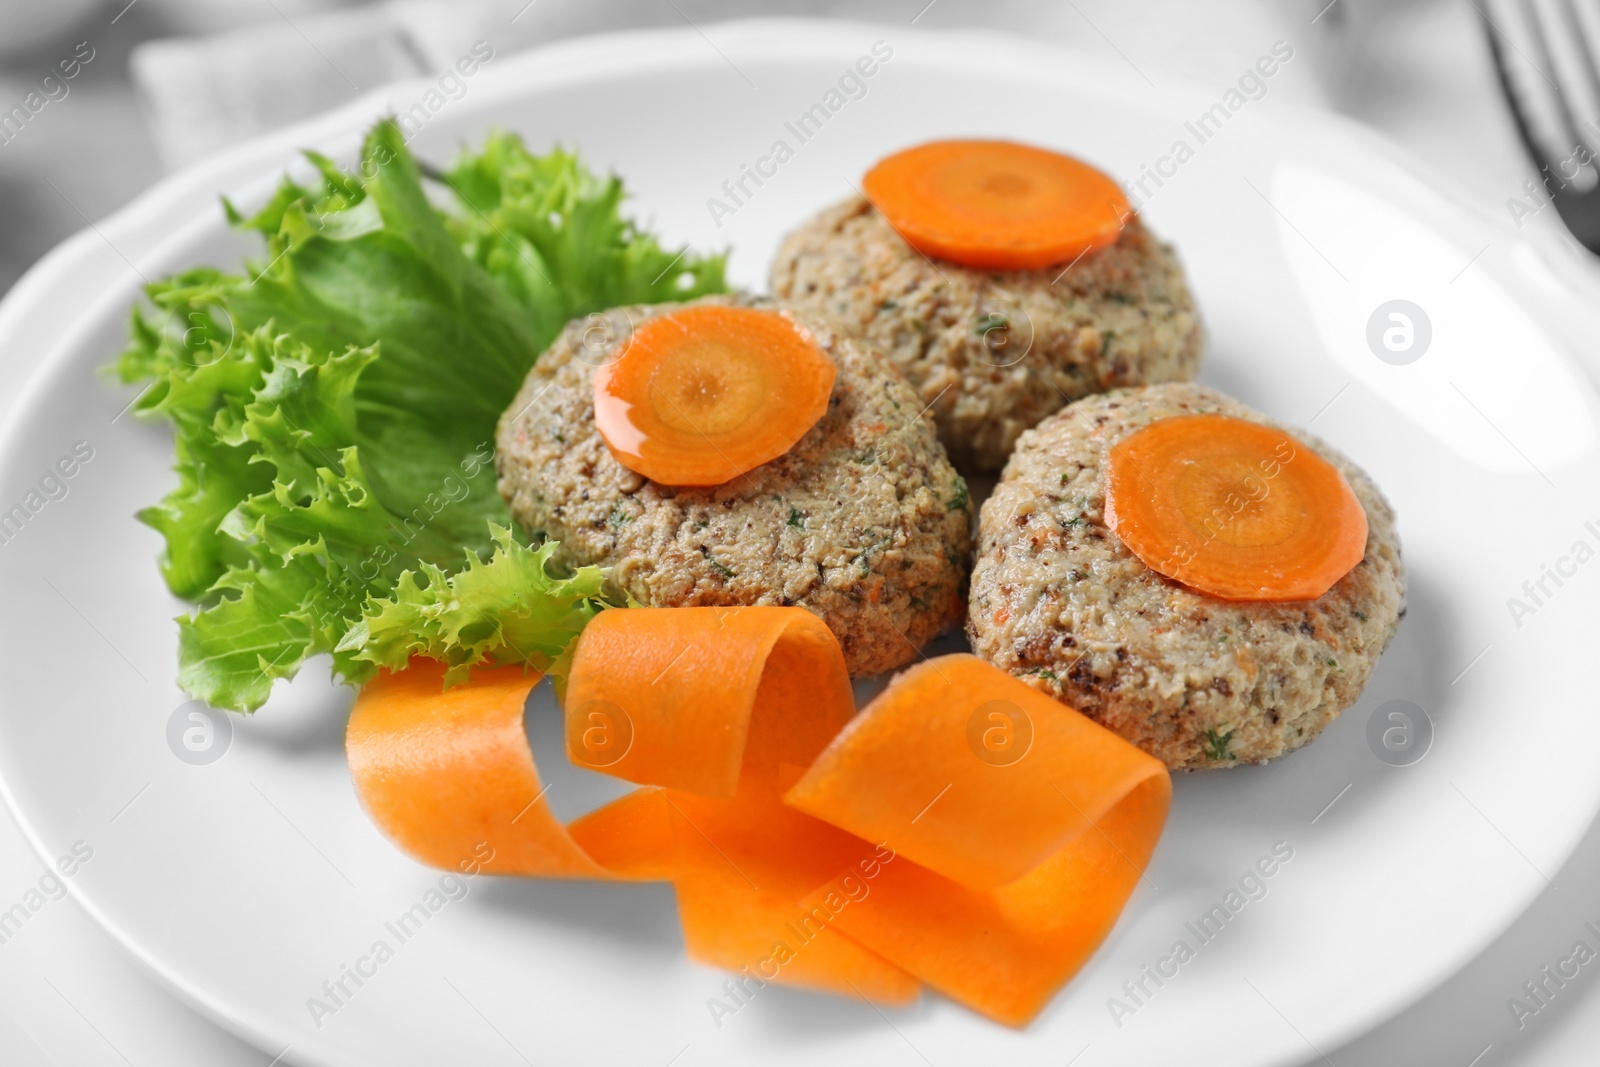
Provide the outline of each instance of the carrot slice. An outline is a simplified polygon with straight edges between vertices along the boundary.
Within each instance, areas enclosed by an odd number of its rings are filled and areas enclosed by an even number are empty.
[[[853,721],[851,689],[841,650],[825,623],[799,608],[621,609],[602,613],[588,625],[571,654],[565,708],[568,750],[579,764],[642,783],[645,787],[564,827],[550,814],[522,728],[522,704],[537,678],[512,667],[477,673],[467,686],[442,691],[443,666],[424,659],[368,684],[352,715],[346,744],[358,791],[377,824],[411,854],[437,866],[524,874],[673,880],[688,950],[695,959],[733,971],[727,1011],[769,981],[898,1004],[912,1000],[924,980],[992,1018],[1020,1026],[1084,963],[1112,926],[1149,860],[1167,811],[1171,786],[1163,765],[1102,728],[972,656],[942,657],[907,671]]]
[[[971,655],[950,655],[923,662],[902,674],[843,731],[785,797],[790,805],[864,838],[883,841],[901,857],[884,868],[868,898],[841,911],[834,921],[839,929],[955,999],[1016,1026],[1030,1019],[1103,941],[1143,872],[1166,819],[1171,783],[1164,765],[1098,725]]]
[[[826,746],[852,714],[852,690],[837,640],[820,620],[799,608],[646,608],[604,613],[588,624],[573,654],[566,695],[568,751],[575,762],[622,778],[671,786],[654,792],[666,812],[672,831],[651,830],[659,813],[640,813],[631,826],[609,830],[609,843],[622,844],[641,831],[675,843],[671,868],[689,955],[754,980],[817,988],[887,1003],[903,1003],[916,995],[917,980],[799,907],[800,896],[874,852],[872,844],[782,805],[781,793]],[[595,853],[614,869],[659,870],[659,858],[631,868],[622,849]],[[596,845],[588,821],[621,821],[605,809],[572,826],[578,840]],[[611,747],[623,735],[629,739],[624,752]]]
[[[1200,592],[1225,600],[1295,601],[1319,598],[1364,558],[1368,522],[1361,504],[1340,471],[1287,432],[1219,414],[1161,419],[1119,441],[1110,451],[1104,519],[1130,551],[1154,571]]]
[[[885,842],[899,854],[965,885],[988,889],[1012,883],[1078,838],[1144,779],[1165,774],[1162,763],[1111,732],[971,654],[939,656],[904,672],[841,733],[785,797],[789,804],[865,838]]]
[[[904,858],[884,867],[868,898],[837,915],[836,928],[938,990],[990,1018],[1015,1027],[1028,1023],[1087,961],[1105,939],[1143,875],[1170,805],[1170,780],[1163,775],[1147,778],[1078,840],[1021,879],[998,889],[984,890],[963,886]]]
[[[862,179],[866,196],[908,244],[927,255],[978,269],[1036,270],[1062,263],[1115,242],[1132,210],[1123,191],[1103,172],[1074,158],[1048,150],[1012,142],[984,140],[951,140],[926,143],[891,155],[874,166]]]
[[[712,797],[732,798],[747,763],[770,780],[782,763],[804,768],[853,714],[852,691],[839,643],[821,620],[800,608],[754,607],[642,608],[602,612],[585,627],[572,658],[565,700],[569,756],[575,763],[631,781]],[[599,727],[632,735],[626,751],[618,753],[597,745],[608,738],[587,733]]]
[[[445,690],[443,663],[418,657],[402,672],[383,672],[361,689],[347,726],[346,751],[357,793],[375,824],[407,853],[424,863],[452,871],[477,858],[486,872],[560,877],[608,878],[610,874],[579,847],[548,808],[523,727],[524,701],[541,676],[515,666],[475,672],[471,684]]]
[[[711,305],[684,308],[649,320],[632,334],[618,359],[597,369],[594,380],[595,421],[606,446],[620,464],[662,485],[716,486],[787,453],[826,412],[837,369],[807,330],[783,312]]]
[[[729,803],[681,793],[670,793],[678,843],[678,869],[674,878],[687,950],[693,959],[762,981],[827,991],[884,1004],[904,1004],[914,999],[921,985],[912,975],[841,931],[837,919],[851,904],[840,884],[877,853],[874,845],[785,806],[774,795],[750,792]],[[803,905],[801,900],[822,884],[832,886],[832,898]],[[857,893],[870,891],[871,883],[854,878]]]
[[[670,880],[677,869],[675,839],[671,808],[662,789],[647,788],[634,791],[568,824],[567,831],[575,843],[598,863],[620,877],[638,880]]]

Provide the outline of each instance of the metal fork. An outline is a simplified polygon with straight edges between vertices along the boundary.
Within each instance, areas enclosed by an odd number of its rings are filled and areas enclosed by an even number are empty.
[[[1591,252],[1600,253],[1600,113],[1580,122],[1578,115],[1586,93],[1595,106],[1600,106],[1600,61],[1571,0],[1553,0],[1554,14],[1531,0],[1510,0],[1500,6],[1513,8],[1526,29],[1534,56],[1524,55],[1490,15],[1486,0],[1473,0],[1483,24],[1499,82],[1525,149],[1539,168],[1546,195],[1569,230]],[[1538,120],[1531,104],[1518,89],[1510,65],[1518,59],[1528,64],[1548,88],[1559,141],[1567,153],[1564,157],[1537,135]],[[1582,86],[1570,85],[1554,61],[1553,41],[1569,38],[1576,42],[1577,74]]]

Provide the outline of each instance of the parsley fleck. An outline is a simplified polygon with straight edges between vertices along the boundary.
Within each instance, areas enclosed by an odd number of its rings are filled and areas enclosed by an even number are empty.
[[[1214,729],[1207,729],[1203,735],[1206,757],[1213,761],[1226,761],[1234,758],[1230,748],[1235,731],[1230,729],[1225,733],[1219,735]]]
[[[1052,681],[1057,681],[1058,677],[1054,672],[1046,668],[1039,668],[1034,673],[1040,677]]]
[[[797,507],[790,506],[787,522],[787,526],[803,529],[805,524],[805,516]]]
[[[1009,319],[1004,315],[994,312],[977,315],[974,321],[973,331],[975,335],[986,338],[989,333],[996,330],[1005,331],[1009,326]]]
[[[712,569],[725,578],[731,578],[736,576],[734,571],[712,558],[707,557],[707,561]]]
[[[968,510],[970,502],[970,494],[967,484],[964,479],[958,476],[956,492],[953,498],[947,505],[947,510]]]

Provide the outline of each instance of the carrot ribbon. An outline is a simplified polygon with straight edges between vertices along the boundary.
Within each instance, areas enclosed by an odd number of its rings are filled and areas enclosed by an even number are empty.
[[[500,874],[673,881],[690,956],[753,978],[833,991],[882,1003],[908,1003],[924,982],[990,1017],[1017,1026],[1030,1020],[1103,941],[1144,870],[1166,818],[1171,786],[1164,765],[1106,730],[972,656],[943,656],[906,671],[857,716],[841,651],[825,624],[800,608],[619,609],[599,614],[578,640],[565,693],[568,754],[574,763],[639,783],[643,788],[564,826],[547,807],[522,726],[522,704],[539,677],[511,667],[478,673],[468,686],[442,690],[442,667],[422,659],[365,687],[352,714],[346,745],[357,790],[378,827],[420,862],[450,868],[492,846],[485,870]]]

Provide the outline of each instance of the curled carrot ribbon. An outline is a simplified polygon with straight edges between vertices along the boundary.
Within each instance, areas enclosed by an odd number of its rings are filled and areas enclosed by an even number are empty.
[[[420,862],[449,868],[487,841],[494,853],[482,869],[498,874],[673,881],[690,956],[751,977],[853,995],[879,1003],[908,1003],[924,982],[993,1019],[1021,1026],[1075,973],[1108,933],[1148,863],[1170,803],[1170,782],[1163,764],[1080,715],[972,656],[943,656],[907,670],[857,716],[841,650],[825,624],[800,608],[615,609],[597,615],[577,642],[565,695],[568,755],[576,764],[641,784],[641,789],[566,825],[550,813],[522,726],[522,704],[539,677],[514,667],[479,672],[467,686],[445,690],[442,667],[426,659],[369,683],[356,702],[346,740],[357,792],[379,828]]]

